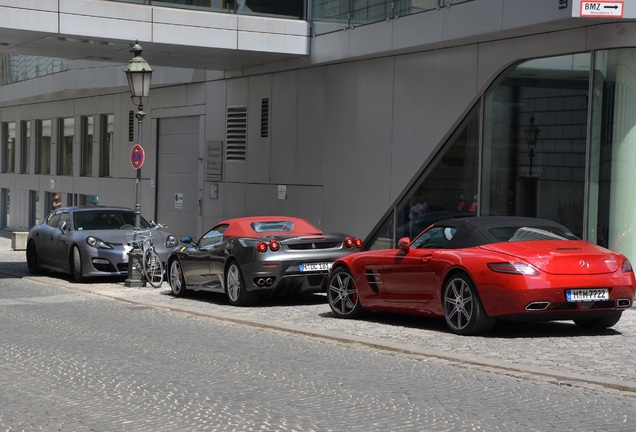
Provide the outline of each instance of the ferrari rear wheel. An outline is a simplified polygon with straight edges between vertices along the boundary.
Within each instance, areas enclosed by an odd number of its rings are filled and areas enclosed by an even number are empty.
[[[74,246],[72,250],[72,269],[74,278],[76,282],[83,282],[85,279],[82,273],[82,261],[80,251],[78,247]]]
[[[233,260],[227,269],[226,274],[226,293],[229,303],[235,306],[248,306],[254,304],[257,299],[257,294],[247,291],[243,276],[240,268],[237,262]]]
[[[173,295],[177,297],[185,297],[187,293],[186,285],[181,264],[178,259],[175,259],[169,264],[168,277],[169,282]]]
[[[604,329],[609,328],[613,326],[618,323],[622,315],[622,310],[617,312],[609,313],[605,316],[599,317],[593,319],[579,320],[574,320],[574,323],[579,327],[585,329]]]
[[[457,274],[450,278],[445,285],[443,293],[443,300],[444,314],[447,325],[453,333],[461,335],[474,335],[486,333],[491,330],[496,320],[487,315],[480,300],[473,282],[465,274]]]
[[[358,290],[354,280],[351,274],[347,269],[341,267],[336,269],[330,278],[327,290],[328,301],[331,308],[335,315],[339,318],[355,318],[360,316],[364,311],[359,300]]]

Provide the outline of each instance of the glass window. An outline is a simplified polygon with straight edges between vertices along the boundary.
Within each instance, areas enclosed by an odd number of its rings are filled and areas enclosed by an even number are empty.
[[[586,176],[586,151],[589,74],[591,57],[589,53],[585,53],[526,61],[515,66],[504,73],[485,95],[484,122],[482,188],[479,201],[479,212],[483,215],[511,215],[539,217],[556,221],[569,228],[580,237],[583,230],[585,184]]]
[[[60,212],[53,212],[49,214],[49,215],[46,219],[46,224],[51,227],[56,228],[58,227],[59,222],[61,214]]]
[[[204,247],[212,245],[221,241],[223,237],[223,233],[228,229],[228,225],[219,225],[209,231],[203,235],[197,245],[199,247]]]
[[[38,120],[36,123],[36,165],[35,174],[50,174],[51,147],[52,129],[52,124],[51,120]]]
[[[56,210],[62,206],[62,200],[61,193],[57,192],[48,192],[46,193],[47,201],[50,203],[49,210],[50,211]]]
[[[75,123],[74,118],[65,118],[63,119],[59,119],[58,127],[59,139],[58,164],[58,175],[62,175],[73,176],[73,145],[75,129]]]
[[[81,137],[80,156],[81,160],[80,171],[80,176],[92,176],[93,171],[92,166],[93,152],[94,120],[94,116],[81,116]]]
[[[30,173],[30,159],[31,132],[30,121],[21,121],[20,125],[21,129],[20,142],[20,152],[21,156],[20,161],[20,173]]]
[[[413,242],[410,247],[413,249],[417,249],[421,248],[425,249],[446,248],[453,237],[455,235],[456,229],[451,227],[436,227],[430,229],[421,235],[415,240]]]
[[[35,190],[31,190],[29,193],[29,228],[39,224],[40,223],[39,202],[39,192]]]
[[[478,107],[474,107],[453,135],[424,170],[413,186],[383,221],[367,243],[366,249],[394,247],[396,239],[403,237],[413,238],[433,223],[441,220],[475,214],[478,188],[479,122]],[[474,202],[467,197],[475,198]]]
[[[636,258],[636,244],[634,229],[636,225],[636,209],[633,198],[634,183],[636,179],[636,117],[633,113],[636,109],[636,49],[629,48],[596,52],[593,73],[593,90],[591,116],[590,181],[588,190],[589,208],[587,223],[587,239],[626,255],[633,262]]]
[[[2,124],[2,172],[9,173],[15,172],[15,134],[16,122],[6,122]]]
[[[101,132],[100,139],[100,177],[110,177],[112,174],[111,170],[112,164],[112,153],[114,134],[114,115],[110,114],[104,114],[100,116],[100,128]]]
[[[4,210],[0,216],[1,218],[2,228],[10,228],[10,190],[6,188],[2,188],[1,193],[2,207]]]
[[[80,194],[79,197],[79,205],[86,206],[95,206],[99,205],[99,197],[96,195],[88,195]]]

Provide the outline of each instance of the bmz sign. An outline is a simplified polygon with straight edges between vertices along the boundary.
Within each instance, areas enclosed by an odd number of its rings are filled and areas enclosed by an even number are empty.
[[[624,2],[622,1],[581,1],[580,6],[580,17],[593,17],[600,18],[604,17],[611,18],[623,18]]]

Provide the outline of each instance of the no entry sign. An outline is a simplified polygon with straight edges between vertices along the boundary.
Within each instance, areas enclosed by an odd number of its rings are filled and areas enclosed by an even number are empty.
[[[134,169],[139,169],[143,165],[145,157],[144,151],[142,147],[138,144],[137,144],[132,147],[130,158],[131,164]]]

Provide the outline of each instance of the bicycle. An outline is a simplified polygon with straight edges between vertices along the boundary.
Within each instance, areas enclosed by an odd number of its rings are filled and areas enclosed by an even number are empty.
[[[142,253],[141,266],[141,273],[144,279],[154,288],[158,288],[162,285],[164,277],[164,268],[160,258],[156,252],[153,244],[152,235],[152,229],[156,229],[164,226],[156,224],[150,229],[143,229],[135,230],[129,235],[130,239],[129,244],[134,248],[140,249]]]

